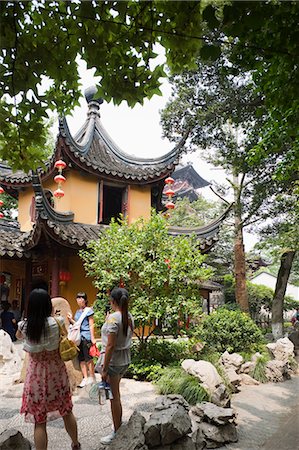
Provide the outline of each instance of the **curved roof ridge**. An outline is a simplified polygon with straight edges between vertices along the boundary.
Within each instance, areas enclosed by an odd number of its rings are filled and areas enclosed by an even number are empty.
[[[71,133],[65,116],[60,119],[60,133],[68,140],[68,144],[74,149],[72,150],[82,155],[86,154],[89,150],[96,133],[97,132],[100,139],[104,141],[110,151],[119,159],[127,163],[137,165],[148,165],[153,166],[165,163],[172,159],[177,158],[182,153],[184,145],[189,134],[189,130],[185,133],[175,147],[163,155],[155,158],[149,158],[139,157],[126,152],[119,147],[111,137],[103,125],[100,117],[99,110],[100,106],[98,102],[94,101],[90,101],[88,105],[88,116],[84,124],[73,137]]]
[[[172,234],[196,234],[198,237],[202,235],[203,236],[208,235],[208,234],[213,232],[219,227],[221,223],[226,217],[233,206],[234,203],[231,203],[221,215],[216,219],[210,223],[206,225],[199,227],[186,227],[170,226],[168,231]]]
[[[32,176],[32,184],[35,194],[36,209],[41,216],[41,217],[45,219],[49,219],[57,222],[68,223],[73,222],[74,216],[74,212],[59,212],[52,208],[48,201],[46,197],[43,189],[38,175],[35,172]]]
[[[189,130],[188,130],[173,149],[162,155],[158,157],[154,158],[149,158],[139,157],[129,153],[127,153],[120,148],[111,137],[103,125],[99,117],[97,117],[96,122],[96,129],[100,136],[112,152],[116,156],[126,162],[136,165],[157,165],[167,161],[172,157],[178,157],[182,150],[187,138],[189,134]]]

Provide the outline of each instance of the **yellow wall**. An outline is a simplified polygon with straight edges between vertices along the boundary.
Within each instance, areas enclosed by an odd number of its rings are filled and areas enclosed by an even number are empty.
[[[20,191],[19,193],[18,210],[18,221],[20,225],[20,229],[24,232],[29,231],[32,229],[32,225],[30,213],[30,208],[34,194],[33,187],[32,189],[31,187],[26,189],[26,191]]]
[[[55,209],[60,212],[65,212],[72,211],[74,214],[74,222],[90,224],[97,224],[98,214],[98,203],[99,183],[97,178],[91,175],[85,176],[80,175],[77,171],[68,171],[62,174],[66,177],[67,181],[61,186],[65,194],[63,198],[59,199],[55,199]],[[57,189],[57,185],[53,180],[49,180],[44,184],[44,188],[51,190],[53,192]]]
[[[65,286],[60,286],[60,290],[59,295],[66,298],[70,304],[73,314],[78,308],[76,301],[76,294],[81,291],[86,292],[88,299],[89,305],[92,305],[96,298],[96,290],[92,283],[92,279],[86,276],[82,261],[78,256],[68,257],[68,269],[70,272],[72,277],[70,281],[65,284]]]
[[[130,186],[128,193],[128,213],[129,223],[133,222],[139,218],[142,217],[146,219],[150,218],[151,208],[151,191],[150,186]]]

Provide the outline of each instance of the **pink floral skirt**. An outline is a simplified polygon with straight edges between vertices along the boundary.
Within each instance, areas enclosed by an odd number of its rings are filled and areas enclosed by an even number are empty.
[[[58,350],[52,351],[44,351],[37,353],[29,353],[29,361],[25,379],[22,400],[21,413],[25,414],[25,421],[29,422],[40,423],[55,419],[61,416],[64,416],[71,412],[73,406],[72,401],[68,377],[65,365],[61,358]]]

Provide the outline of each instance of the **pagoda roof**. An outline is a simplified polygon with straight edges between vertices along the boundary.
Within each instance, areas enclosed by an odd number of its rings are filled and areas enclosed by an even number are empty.
[[[175,180],[185,181],[188,182],[188,185],[194,187],[192,188],[197,189],[205,187],[209,185],[210,185],[210,183],[199,175],[197,171],[193,167],[192,163],[187,163],[187,165],[179,165],[175,170],[172,175],[172,178]]]
[[[172,173],[179,161],[181,155],[184,151],[184,145],[188,135],[188,131],[173,149],[164,155],[156,158],[141,158],[125,152],[119,148],[106,131],[101,121],[100,114],[100,107],[101,101],[86,96],[88,103],[88,111],[85,123],[74,137],[71,134],[65,117],[59,120],[59,132],[55,150],[51,159],[45,163],[45,168],[37,171],[43,179],[52,175],[55,170],[54,164],[57,159],[64,159],[68,166],[81,171],[101,177],[136,184],[142,183],[147,184],[156,182],[163,179]],[[0,183],[7,187],[27,185],[32,182],[33,171],[27,174],[21,171],[14,172],[3,162],[0,166]]]

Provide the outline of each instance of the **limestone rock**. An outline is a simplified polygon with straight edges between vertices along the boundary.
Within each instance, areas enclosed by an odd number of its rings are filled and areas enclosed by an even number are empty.
[[[192,359],[188,359],[183,361],[181,365],[186,372],[198,378],[205,389],[210,393],[214,392],[219,385],[223,382],[215,367],[209,362],[203,360],[197,361]]]
[[[236,426],[233,424],[228,424],[220,426],[217,426],[213,424],[203,422],[199,424],[198,430],[195,432],[197,435],[196,439],[200,440],[202,436],[206,444],[206,448],[215,448],[223,446],[223,444],[231,442],[237,442],[238,438],[237,435]]]
[[[226,368],[231,368],[237,372],[240,368],[244,361],[242,356],[236,353],[232,353],[231,355],[228,351],[225,351],[220,358],[220,363]]]
[[[241,373],[240,376],[241,380],[241,384],[244,385],[259,385],[260,383],[260,382],[256,380],[249,375],[245,373]]]
[[[284,338],[279,339],[274,343],[270,343],[266,345],[267,348],[272,356],[277,360],[284,361],[288,361],[290,357],[294,356],[294,344],[286,337]]]
[[[272,360],[267,363],[265,369],[265,373],[268,380],[272,382],[278,382],[283,381],[290,378],[290,373],[289,366],[288,362],[277,360]]]
[[[241,384],[241,378],[239,374],[231,367],[227,368],[224,368],[225,373],[232,387],[234,393],[239,392],[238,386]]]
[[[211,402],[218,406],[223,407],[230,407],[230,397],[227,390],[225,385],[222,382],[211,395]]]
[[[197,444],[193,441],[191,437],[187,436],[184,437],[175,442],[169,445],[165,445],[156,447],[152,450],[200,450],[204,448],[204,447],[197,446]],[[203,445],[205,444],[202,441]]]
[[[110,450],[149,450],[145,442],[145,437],[143,431],[144,429],[145,419],[138,411],[134,411],[127,424],[122,425],[119,429],[116,436],[107,448]]]
[[[241,373],[247,374],[251,372],[254,368],[255,367],[255,363],[251,361],[246,361],[248,362],[243,363],[240,369],[240,373],[243,374]]]
[[[219,407],[210,402],[201,402],[191,408],[190,413],[192,413],[196,419],[197,416],[200,422],[205,421],[203,422],[211,423],[217,425],[224,425],[228,423],[235,423],[235,414],[232,408],[225,408]],[[197,423],[199,421],[195,419]]]
[[[295,348],[299,347],[299,332],[297,329],[296,331],[292,331],[288,336],[288,339],[293,343]]]
[[[4,375],[12,375],[19,372],[21,367],[22,361],[20,354],[16,347],[12,341],[10,335],[2,329],[0,331],[0,373]]]
[[[18,430],[14,429],[10,429],[5,431],[0,434],[0,450],[29,450],[32,448],[30,442],[25,438],[23,436]]]
[[[189,406],[181,396],[165,396],[156,407],[144,427],[145,441],[149,448],[157,446],[172,444],[174,442],[183,437],[191,431],[191,420],[188,414]]]

